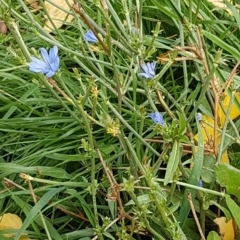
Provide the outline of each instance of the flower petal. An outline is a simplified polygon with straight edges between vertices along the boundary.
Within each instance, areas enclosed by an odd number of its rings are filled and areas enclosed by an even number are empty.
[[[149,116],[156,124],[160,124],[160,125],[164,126],[165,124],[162,114],[158,112],[154,112],[156,113],[150,113]]]
[[[47,49],[41,48],[40,47],[40,52],[43,59],[46,63],[47,64],[50,66],[51,61],[49,56],[46,50]]]
[[[50,67],[52,71],[57,72],[59,68],[59,61],[54,61],[56,62],[51,63]]]
[[[155,75],[155,70],[154,72],[155,68],[153,64],[152,66],[153,63],[147,63],[148,72],[152,79]]]
[[[40,72],[44,74],[48,77],[51,77],[58,71],[59,67],[59,63],[60,61],[58,55],[58,50],[57,46],[55,46],[49,50],[49,55],[46,50],[47,49],[41,48],[40,47],[40,51],[42,58],[44,61],[38,59],[34,57],[31,57],[32,62],[30,62],[29,66],[29,70],[35,72]]]
[[[143,71],[143,73],[140,73],[139,76],[145,77],[147,79],[151,79],[155,77],[155,70],[156,62],[151,62],[153,63],[145,63],[141,64],[141,67]]]
[[[86,41],[87,41],[91,43],[97,43],[98,41],[98,40],[92,31],[93,30],[88,30],[90,31],[86,32],[84,36]]]
[[[139,73],[138,75],[141,77],[148,79],[150,79],[152,77],[150,76],[146,73]]]
[[[55,46],[49,50],[49,58],[51,63],[56,61],[56,60],[58,57],[58,48],[59,47]]]
[[[152,71],[155,71],[156,63],[157,62],[153,62],[152,61],[151,66]]]
[[[147,64],[143,63],[141,66],[142,70],[148,75],[149,75],[149,70]]]
[[[50,70],[46,73],[46,77],[51,77],[57,72],[55,72],[51,70]]]
[[[33,72],[40,72],[45,73],[47,68],[47,64],[44,62],[35,58],[32,58],[32,60],[34,61],[30,62],[29,66],[29,70]]]
[[[47,67],[47,64],[45,62],[34,57],[31,57],[32,62],[31,61],[30,65],[33,61],[33,63],[35,63],[43,67]]]

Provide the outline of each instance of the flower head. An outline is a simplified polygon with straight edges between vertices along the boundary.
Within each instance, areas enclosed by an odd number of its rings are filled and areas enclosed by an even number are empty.
[[[151,62],[153,63],[145,63],[147,64],[143,63],[141,66],[141,67],[143,71],[142,73],[139,73],[139,76],[143,77],[147,79],[151,79],[155,77],[155,72],[156,62]]]
[[[198,186],[201,187],[203,186],[203,183],[201,178],[198,182]]]
[[[197,121],[201,121],[202,119],[202,114],[198,112],[196,115],[196,117]]]
[[[32,62],[30,62],[29,66],[29,70],[33,72],[40,72],[46,75],[46,77],[51,77],[58,71],[59,67],[59,63],[58,50],[57,46],[55,46],[49,50],[49,54],[44,48],[40,48],[40,50],[41,56],[43,60],[40,60],[34,57],[31,57]]]
[[[165,125],[165,124],[162,114],[158,112],[154,112],[156,113],[150,113],[149,116],[154,122],[154,123],[159,124],[163,126]]]
[[[86,41],[88,41],[90,43],[97,43],[98,41],[98,40],[92,31],[93,30],[90,30],[86,32],[84,36]]]
[[[133,27],[131,30],[133,35],[137,35],[138,31],[137,28]]]

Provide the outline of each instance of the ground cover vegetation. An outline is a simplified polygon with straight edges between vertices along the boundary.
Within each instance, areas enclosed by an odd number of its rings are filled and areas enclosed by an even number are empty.
[[[239,128],[239,92],[240,80],[238,73],[240,54],[240,17],[237,0],[218,5],[206,0],[124,0],[48,1],[0,0],[0,137],[0,216],[0,239],[52,239],[56,240],[101,239],[229,239],[238,239],[240,223],[239,204],[240,193]]]

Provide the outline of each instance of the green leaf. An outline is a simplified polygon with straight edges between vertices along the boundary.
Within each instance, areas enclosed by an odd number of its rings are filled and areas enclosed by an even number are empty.
[[[170,9],[164,6],[164,4],[163,4],[157,0],[152,0],[152,2],[154,5],[155,6],[161,11],[168,16],[173,19],[178,19],[178,16],[173,13]]]
[[[177,112],[179,119],[179,126],[178,133],[179,137],[183,135],[184,135],[184,134],[186,131],[186,119],[184,119],[183,115],[179,112]]]
[[[203,163],[203,167],[201,173],[201,177],[203,181],[207,183],[211,183],[213,181],[215,181],[214,169],[213,171],[216,162],[215,158],[211,155],[205,155],[204,158]]]
[[[204,36],[211,40],[214,43],[219,47],[225,50],[231,54],[234,58],[238,59],[240,58],[240,54],[238,50],[238,49],[235,48],[231,46],[225,42],[215,35],[209,32],[210,31],[203,30],[203,32]]]
[[[70,176],[64,169],[55,167],[37,166],[26,166],[13,163],[7,163],[3,162],[5,163],[0,163],[0,171],[12,173],[20,173],[22,172],[30,174],[39,174],[39,173],[44,176],[55,177],[61,179],[68,179],[72,178]]]
[[[236,204],[234,200],[233,201],[229,195],[226,195],[226,200],[227,206],[228,206],[231,213],[238,226],[239,229],[240,227],[240,207]]]
[[[230,213],[226,208],[219,204],[215,201],[211,200],[210,203],[214,205],[220,209],[224,214],[226,218],[226,222],[228,222],[232,217]]]
[[[198,136],[198,148],[197,152],[194,156],[194,162],[193,167],[188,180],[188,183],[196,186],[198,185],[198,181],[199,181],[203,164],[204,154],[204,149],[203,138],[199,122],[197,120]],[[181,205],[179,216],[180,225],[183,227],[188,216],[190,209],[189,200],[188,202],[187,196],[189,192],[191,192],[192,198],[193,200],[196,194],[196,191],[192,189],[187,189],[186,187]]]
[[[53,198],[53,196],[60,192],[64,190],[64,188],[53,188],[43,195],[41,198],[30,211],[23,223],[22,227],[19,230],[16,235],[15,239],[19,239],[19,238],[27,228],[35,219],[39,214],[39,213],[45,205],[47,205],[49,201]]]
[[[178,140],[176,140],[173,145],[173,148],[169,158],[169,162],[168,163],[165,177],[164,181],[164,185],[167,185],[172,179],[174,174],[177,169],[179,162],[181,158],[181,147]]]
[[[214,231],[210,231],[212,232],[209,232],[207,239],[208,240],[221,240],[220,236]]]
[[[137,197],[138,202],[142,205],[145,204],[146,204],[146,205],[152,201],[152,200],[149,196],[149,194],[144,194]],[[125,204],[125,206],[134,205],[135,205],[135,202],[132,200],[131,200]]]
[[[19,197],[15,195],[12,195],[13,200],[15,201],[16,205],[20,207],[26,216],[28,216],[32,208],[32,206],[24,201]],[[40,216],[37,216],[31,223],[31,227],[33,228],[35,233],[39,236],[39,240],[40,239],[42,238],[41,228],[44,229],[44,225],[42,220]],[[54,228],[52,224],[45,218],[44,217],[44,222],[47,226],[48,230],[50,233],[53,239],[63,240],[62,239],[62,238],[58,231]],[[40,226],[42,227],[40,228],[38,227]]]
[[[238,187],[239,189],[240,183],[240,171],[236,168],[228,164],[220,163],[219,163],[214,169],[216,173],[217,179],[222,187],[225,187],[228,194],[232,194],[236,196],[239,200],[240,198],[240,193]]]

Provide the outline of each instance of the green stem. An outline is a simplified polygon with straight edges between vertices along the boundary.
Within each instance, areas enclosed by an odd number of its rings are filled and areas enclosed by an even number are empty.
[[[94,148],[94,141],[92,132],[91,125],[88,119],[88,115],[84,110],[82,104],[79,104],[74,97],[69,89],[58,75],[56,75],[56,79],[60,82],[66,92],[70,97],[73,101],[75,106],[78,110],[83,120],[85,130],[88,136],[88,140],[90,145],[93,150]],[[91,157],[91,191],[94,211],[95,221],[96,226],[94,227],[98,226],[98,213],[96,199],[96,183],[95,176],[96,166],[95,160],[94,153],[92,150]]]
[[[139,139],[142,143],[152,151],[155,155],[160,156],[160,154],[148,143],[129,125],[126,121],[118,112],[113,106],[110,102],[105,100],[108,106],[111,110],[119,119],[125,126],[126,127]],[[101,96],[103,97],[104,100],[105,98],[105,96]]]
[[[178,181],[176,181],[176,184],[182,186],[189,188],[199,190],[197,191],[202,191],[208,193],[218,196],[225,197],[225,193],[224,192],[220,192],[208,189],[201,187],[200,187],[186,183]],[[164,179],[156,179],[157,182],[164,182]],[[169,182],[172,183],[172,181]]]
[[[227,112],[225,116],[225,120],[221,135],[221,140],[220,145],[218,151],[217,163],[216,163],[217,165],[220,161],[221,163],[221,159],[223,155],[223,147],[225,139],[225,137],[224,137],[226,132],[230,116],[230,112],[231,112],[234,99],[234,97],[235,91],[232,91],[229,104],[228,107]]]
[[[144,223],[147,228],[156,238],[156,239],[161,240],[165,240],[165,238],[164,238],[151,227],[148,220],[146,216],[146,214],[142,214],[140,218],[141,218],[141,219]],[[134,201],[139,210],[140,212],[142,208],[141,205],[138,200],[136,196],[133,191],[128,191],[129,194],[131,199]]]

